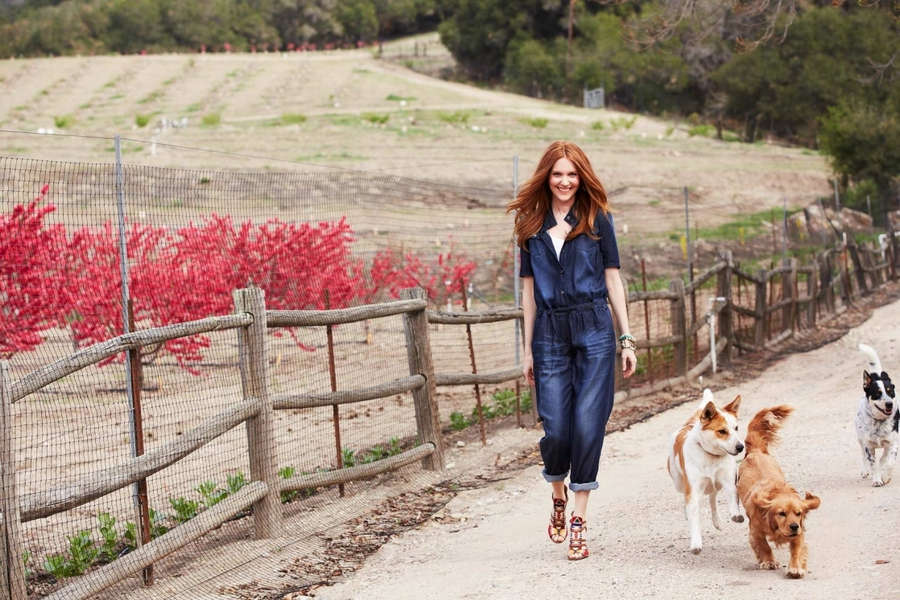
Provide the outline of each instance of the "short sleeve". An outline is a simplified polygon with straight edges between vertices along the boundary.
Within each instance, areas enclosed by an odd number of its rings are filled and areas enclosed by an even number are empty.
[[[612,215],[604,215],[600,213],[597,218],[599,222],[600,247],[603,260],[604,268],[620,268],[620,261],[614,229],[612,222]]]
[[[527,240],[525,248],[521,248],[519,253],[520,257],[520,264],[519,277],[534,277],[531,261],[531,254],[528,247],[530,244],[530,240]]]

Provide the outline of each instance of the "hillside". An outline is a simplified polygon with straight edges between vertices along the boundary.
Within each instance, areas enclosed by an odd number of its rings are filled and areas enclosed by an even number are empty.
[[[309,169],[300,163],[368,171],[484,188],[485,201],[498,205],[512,189],[513,155],[519,155],[519,181],[527,177],[547,142],[563,137],[583,145],[613,196],[619,226],[628,224],[630,232],[657,234],[663,238],[683,225],[683,186],[690,187],[697,225],[706,228],[772,207],[801,206],[829,193],[828,170],[822,157],[810,150],[759,143],[720,142],[701,135],[690,136],[687,124],[605,110],[583,109],[431,78],[400,65],[377,59],[371,49],[280,54],[219,54],[71,57],[0,61],[0,129],[110,136],[115,134],[147,141],[124,143],[126,161],[163,166],[240,168]],[[113,158],[111,140],[1,133],[1,154],[49,159],[110,162]],[[258,159],[185,151],[154,144],[150,141],[266,157]],[[164,120],[177,126],[162,127]]]

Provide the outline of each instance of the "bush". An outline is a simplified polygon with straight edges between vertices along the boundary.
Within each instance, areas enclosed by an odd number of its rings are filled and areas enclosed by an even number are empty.
[[[296,113],[286,113],[281,115],[281,122],[286,125],[295,124],[301,124],[306,122],[307,118],[305,115]]]
[[[135,123],[139,128],[143,128],[149,123],[150,117],[149,115],[138,114],[135,118]]]
[[[220,125],[221,121],[221,116],[217,113],[212,113],[202,116],[202,122],[203,126],[210,127],[214,127]]]
[[[54,116],[54,123],[56,128],[62,129],[66,129],[72,126],[74,122],[74,117],[71,115],[65,115],[61,116]]]

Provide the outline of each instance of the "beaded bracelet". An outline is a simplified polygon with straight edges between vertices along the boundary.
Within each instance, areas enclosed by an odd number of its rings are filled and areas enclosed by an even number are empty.
[[[636,345],[634,337],[630,334],[622,334],[618,339],[621,349],[624,350],[628,349],[633,351],[636,350]]]

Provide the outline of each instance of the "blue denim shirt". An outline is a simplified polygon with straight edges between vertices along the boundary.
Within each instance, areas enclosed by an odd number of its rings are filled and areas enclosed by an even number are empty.
[[[611,221],[611,214],[607,217],[600,212],[595,219],[594,234],[600,238],[595,240],[584,234],[565,241],[558,259],[548,230],[557,224],[551,210],[547,212],[540,232],[527,240],[525,249],[521,254],[520,277],[534,277],[534,293],[538,314],[550,309],[564,308],[589,303],[607,296],[605,277],[605,268],[619,268],[620,264],[614,230]],[[578,220],[570,209],[564,220],[573,228],[577,226]]]

